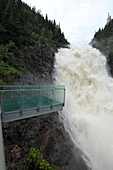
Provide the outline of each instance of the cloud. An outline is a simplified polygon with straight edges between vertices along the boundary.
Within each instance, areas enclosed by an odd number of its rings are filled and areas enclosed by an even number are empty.
[[[45,16],[47,12],[49,20],[50,19],[53,20],[55,19],[57,24],[59,24],[60,22],[61,29],[64,33],[66,38],[68,37],[68,41],[72,44],[74,45],[75,44],[89,43],[91,39],[92,39],[95,32],[96,31],[101,27],[101,28],[105,26],[107,19],[107,15],[109,11],[112,16],[113,16],[113,0],[66,0],[40,0],[24,0],[24,2],[25,2],[32,6],[36,6],[37,10],[40,9],[42,14]]]

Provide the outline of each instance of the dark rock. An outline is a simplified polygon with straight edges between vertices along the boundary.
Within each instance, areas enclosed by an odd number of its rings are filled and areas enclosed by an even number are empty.
[[[69,45],[61,45],[62,48],[70,48]]]
[[[90,43],[88,44],[90,45],[94,48],[98,48],[97,49],[99,48],[98,41],[97,43],[96,39],[92,39]]]
[[[26,119],[8,123],[5,124],[3,129],[4,137],[4,142],[7,149],[5,149],[6,155],[6,160],[8,168],[9,169],[13,168],[12,161],[13,159],[13,164],[15,164],[15,160],[16,161],[20,160],[20,164],[19,162],[17,170],[23,169],[24,163],[22,163],[25,159],[25,154],[23,150],[20,150],[18,154],[16,152],[16,156],[15,157],[12,145],[14,146],[17,145],[21,147],[25,147],[27,150],[31,147],[35,147],[37,148],[44,147],[44,157],[47,161],[48,160],[48,158],[50,163],[56,166],[56,170],[87,170],[91,169],[87,167],[85,162],[82,157],[83,154],[79,148],[74,146],[69,136],[65,130],[63,123],[59,120],[59,116],[57,112],[55,113],[50,113],[52,114]],[[12,146],[12,151],[11,149]]]
[[[103,55],[105,56],[107,61],[106,66],[106,68],[108,72],[109,76],[113,77],[113,54],[108,54],[110,53],[105,52],[105,50],[103,50],[101,46],[100,46],[98,42],[94,37],[94,40],[93,38],[89,44],[90,45],[94,48],[98,49],[102,54]]]
[[[48,44],[43,42],[42,44],[40,39],[38,39],[34,47],[34,51],[29,52],[25,51],[25,56],[28,56],[25,59],[24,63],[22,63],[24,69],[25,66],[26,70],[24,70],[24,75],[20,75],[20,80],[15,84],[32,84],[47,83],[51,83],[52,81],[51,75],[52,75],[54,60],[55,52],[59,51],[58,50],[56,46],[52,45],[51,46]]]
[[[55,52],[58,52],[58,47],[53,44],[50,45],[44,42],[42,43],[39,37],[37,40],[37,41],[34,46],[34,51],[25,51],[25,56],[28,56],[25,59],[24,63],[20,63],[22,66],[24,71],[24,75],[20,75],[20,78],[18,82],[14,82],[17,84],[31,84],[48,83],[52,83],[52,79],[51,77],[53,69],[54,63]],[[65,48],[69,48],[69,46],[67,45],[63,45],[60,47]],[[26,70],[24,69],[25,67],[26,69]]]
[[[94,48],[98,49],[102,54],[106,56],[107,55],[105,51],[103,51],[98,42],[94,37],[94,40],[93,38],[89,44],[90,45]]]

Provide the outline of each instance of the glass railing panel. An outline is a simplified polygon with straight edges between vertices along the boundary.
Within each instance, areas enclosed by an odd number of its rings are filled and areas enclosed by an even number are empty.
[[[2,101],[1,99],[2,112],[9,112],[19,110],[21,109],[21,97],[19,92],[17,91],[13,91],[6,90],[2,91]]]

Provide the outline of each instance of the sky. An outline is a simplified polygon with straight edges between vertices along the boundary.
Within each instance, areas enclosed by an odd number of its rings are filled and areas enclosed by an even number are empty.
[[[48,18],[48,19],[53,20],[55,19],[57,24],[61,23],[60,24],[60,25],[62,32],[64,32],[65,37],[70,43],[72,45],[88,44],[90,42],[94,35],[96,31],[100,28],[104,28],[105,25],[107,21],[108,13],[109,12],[111,16],[112,19],[113,17],[113,0],[21,0],[23,1],[32,7],[35,6],[37,11],[41,9],[41,14],[45,17],[47,12]]]

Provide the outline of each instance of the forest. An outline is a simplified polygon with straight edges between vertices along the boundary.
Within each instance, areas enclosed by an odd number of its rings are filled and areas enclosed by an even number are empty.
[[[108,12],[108,17],[107,22],[104,28],[100,29],[99,27],[99,29],[95,34],[93,39],[92,42],[96,42],[96,46],[94,45],[92,46],[97,48],[106,56],[107,60],[107,65],[108,63],[110,73],[113,78],[113,19],[111,19],[111,17]]]
[[[104,28],[100,29],[99,27],[99,30],[95,33],[94,38],[98,43],[98,45],[101,49],[106,55],[113,55],[113,19],[111,19],[111,15],[110,17],[108,13],[108,17],[107,22]]]
[[[47,44],[51,47],[60,47],[60,46],[69,44],[67,40],[66,40],[63,32],[61,32],[60,24],[58,25],[57,25],[55,20],[53,21],[49,20],[47,15],[47,13],[45,17],[41,14],[41,10],[37,11],[35,7],[32,8],[25,3],[20,0],[0,0],[0,84],[12,82],[19,78],[21,74],[24,74],[24,71],[28,69],[27,68],[24,63],[26,63],[27,59],[27,55],[32,52],[32,57],[36,52],[36,43],[41,44],[38,48],[39,54],[43,53],[41,47],[43,44]],[[37,59],[37,55],[33,58]]]

